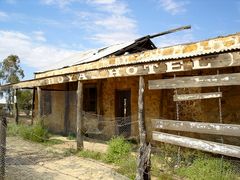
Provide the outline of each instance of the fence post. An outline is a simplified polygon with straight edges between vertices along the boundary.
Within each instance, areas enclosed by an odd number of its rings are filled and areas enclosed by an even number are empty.
[[[6,118],[2,113],[0,116],[0,180],[4,180],[5,176],[5,162],[6,146],[6,131],[7,125]]]
[[[20,123],[19,122],[19,113],[17,101],[17,96],[18,90],[16,89],[12,90],[14,91],[14,116],[16,124]]]
[[[145,86],[143,77],[141,75],[139,78],[139,85],[138,104],[138,117],[139,129],[140,141],[140,145],[139,154],[137,162],[137,167],[136,180],[149,180],[151,179],[150,170],[151,166],[150,162],[151,146],[149,142],[147,145],[146,138],[146,133],[144,115],[144,90]]]
[[[82,132],[83,122],[83,83],[80,81],[78,81],[77,98],[77,148],[78,150],[82,150],[83,148],[83,136]]]

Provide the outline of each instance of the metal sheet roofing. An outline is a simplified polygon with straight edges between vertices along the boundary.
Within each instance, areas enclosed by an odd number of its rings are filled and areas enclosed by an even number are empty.
[[[75,55],[72,62],[76,62],[68,67],[59,69],[53,69],[47,72],[43,72],[36,74],[36,78],[46,77],[68,73],[71,73],[85,71],[96,69],[100,69],[140,63],[146,63],[154,61],[160,61],[178,59],[187,58],[225,52],[240,50],[240,33],[236,33],[228,36],[214,38],[202,41],[185,44],[183,44],[167,47],[150,50],[144,51],[137,53],[125,55],[117,56],[105,56],[105,55],[130,45],[136,43],[136,41],[123,44],[116,46],[109,47],[101,51],[96,55],[89,55],[89,58],[79,58]],[[88,57],[86,55],[79,57]],[[89,53],[93,53],[91,50]]]
[[[90,62],[95,61],[102,58],[110,55],[118,51],[131,45],[135,43],[135,41],[128,41],[130,42],[121,43],[107,47],[104,48],[94,49],[89,50],[77,53],[60,61],[55,64],[50,66],[52,70],[67,67]],[[50,70],[48,65],[48,67],[41,70],[40,72]]]

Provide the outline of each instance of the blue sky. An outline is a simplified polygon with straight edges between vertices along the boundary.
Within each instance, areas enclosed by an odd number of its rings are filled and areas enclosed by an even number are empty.
[[[145,35],[159,32],[185,25],[191,25],[192,29],[175,33],[158,38],[153,41],[160,47],[176,44],[201,40],[222,35],[240,32],[240,0],[127,0],[25,0],[0,0],[0,60],[2,60],[11,54],[15,54],[19,56],[23,68],[27,79],[33,78],[33,72],[46,67],[50,67],[71,54],[89,49],[102,47],[117,43],[131,40]]]

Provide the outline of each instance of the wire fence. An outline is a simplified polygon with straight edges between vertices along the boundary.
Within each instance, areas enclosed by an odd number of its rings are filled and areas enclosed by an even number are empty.
[[[83,159],[76,154],[76,140],[61,136],[51,135],[53,137],[47,138],[38,135],[40,134],[32,130],[30,136],[38,137],[38,140],[42,140],[42,143],[36,143],[21,134],[27,129],[24,128],[32,128],[32,126],[20,124],[16,125],[10,120],[8,129],[6,126],[1,126],[1,133],[3,130],[8,133],[6,140],[6,145],[1,144],[1,167],[5,169],[1,173],[1,178],[4,179],[49,179],[103,179],[127,179],[126,177],[116,172],[114,168],[101,162],[89,159]],[[90,152],[95,150],[104,152],[106,148],[106,144],[90,138],[87,136],[84,143]],[[12,136],[12,127],[16,131],[21,131],[13,136]],[[3,150],[6,154],[2,154]]]
[[[135,140],[137,143],[139,135],[138,130],[138,125],[137,116],[116,117],[107,117],[93,113],[88,112],[84,112],[83,115],[83,122],[84,126],[83,129],[83,133],[87,136],[94,137],[98,139],[107,140],[114,136],[122,136],[126,138],[127,139]]]
[[[124,159],[124,164],[125,168],[119,171],[116,168],[110,167],[103,162],[100,157],[94,157],[95,160],[91,160],[92,157],[88,155],[86,159],[80,159],[76,153],[76,141],[73,137],[53,136],[47,139],[40,137],[45,143],[36,143],[23,139],[18,136],[13,136],[7,135],[7,145],[2,148],[1,151],[6,150],[6,168],[5,179],[51,179],[55,178],[64,179],[102,179],[100,178],[128,179],[124,176],[127,176],[134,179],[135,178],[138,152],[139,147],[137,143],[132,141],[131,137],[140,138],[137,136],[126,136],[125,138],[130,139],[131,144],[135,147],[130,155]],[[204,178],[207,173],[201,172],[204,170],[209,172],[214,171],[213,179],[228,179],[235,178],[230,174],[240,174],[240,160],[236,158],[223,157],[181,147],[179,152],[179,147],[167,144],[159,143],[161,144],[155,144],[152,150],[151,161],[151,168],[150,175],[153,177],[167,177],[171,178],[184,176],[188,173],[193,173],[197,175],[198,179]],[[108,140],[104,141],[102,137],[98,137],[101,133],[105,133],[106,129],[114,129],[115,135],[121,135],[116,129],[123,126],[135,126],[137,122],[127,122],[119,124],[111,123],[111,118],[104,117],[94,114],[84,113],[84,119],[86,120],[90,117],[94,117],[100,119],[105,119],[105,121],[100,122],[93,128],[89,122],[85,126],[84,149],[85,153],[92,152],[97,152],[97,156],[102,156],[107,153],[108,143],[107,145]],[[129,132],[129,128],[125,128],[121,132],[125,135]],[[7,132],[13,125],[13,122],[9,122],[8,130],[3,126]],[[40,136],[35,131],[30,136]],[[50,143],[54,140],[60,140],[62,141],[52,144]],[[122,176],[116,173],[116,170],[120,173],[126,175]],[[127,117],[133,119],[135,117]],[[142,168],[140,171],[144,171]]]
[[[6,124],[7,126],[6,118],[1,116],[0,119],[0,180],[3,180],[5,176],[5,165],[6,165],[5,161],[6,149]]]

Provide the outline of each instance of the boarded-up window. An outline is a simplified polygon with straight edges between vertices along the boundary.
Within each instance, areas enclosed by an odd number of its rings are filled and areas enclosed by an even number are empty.
[[[97,89],[96,84],[86,84],[88,85],[84,85],[83,98],[83,110],[86,111],[96,112],[97,110]]]
[[[48,115],[52,113],[52,104],[51,91],[42,91],[42,115]]]

